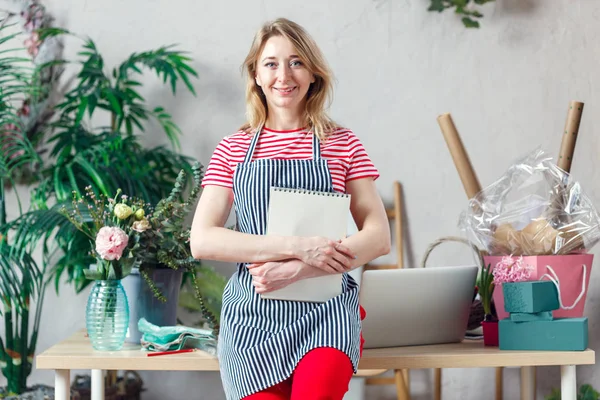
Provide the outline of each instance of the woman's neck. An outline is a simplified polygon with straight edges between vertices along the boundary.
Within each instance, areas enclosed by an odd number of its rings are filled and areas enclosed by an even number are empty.
[[[298,113],[290,113],[289,111],[279,110],[269,110],[269,114],[265,123],[265,127],[274,130],[280,131],[293,130],[300,129],[305,127],[305,119]]]

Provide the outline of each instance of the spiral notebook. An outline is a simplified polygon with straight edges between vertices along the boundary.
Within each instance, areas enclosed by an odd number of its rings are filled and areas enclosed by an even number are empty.
[[[350,207],[350,194],[311,191],[307,190],[272,187],[270,193],[270,199],[267,220],[267,235],[294,236],[318,236],[327,237],[333,240],[339,240],[346,237]],[[271,299],[316,302],[324,302],[342,293],[342,274],[333,274],[319,277],[304,279],[272,292],[262,294],[262,298]]]

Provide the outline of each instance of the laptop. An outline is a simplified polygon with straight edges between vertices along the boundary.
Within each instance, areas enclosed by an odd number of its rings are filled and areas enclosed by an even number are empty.
[[[473,298],[478,266],[453,266],[365,271],[360,279],[360,303],[366,311],[366,318],[362,321],[364,349],[449,343],[459,342],[464,339]]]

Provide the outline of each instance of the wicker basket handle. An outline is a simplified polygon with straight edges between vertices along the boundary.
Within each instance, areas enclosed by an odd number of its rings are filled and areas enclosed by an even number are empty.
[[[484,266],[484,261],[482,252],[471,242],[466,239],[460,237],[454,236],[445,236],[447,237],[442,237],[431,243],[426,250],[424,255],[422,259],[420,267],[423,268],[426,266],[426,262],[430,254],[434,248],[443,243],[448,242],[456,242],[463,243],[469,246],[476,254],[479,261],[479,267]]]

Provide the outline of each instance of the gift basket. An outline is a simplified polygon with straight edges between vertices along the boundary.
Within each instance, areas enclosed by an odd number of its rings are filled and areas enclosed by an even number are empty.
[[[512,164],[503,176],[470,199],[466,208],[459,218],[459,226],[478,247],[485,250],[489,255],[535,256],[542,255],[562,255],[588,252],[600,239],[600,220],[597,210],[578,182],[569,174],[556,165],[552,158],[543,151],[537,149]]]
[[[537,280],[549,276],[560,292],[561,307],[553,313],[555,317],[577,317],[582,315],[593,259],[590,249],[600,240],[600,217],[594,205],[580,183],[570,173],[583,107],[583,103],[572,101],[569,106],[565,128],[563,132],[560,150],[556,161],[539,147],[515,160],[497,180],[483,189],[480,185],[450,114],[444,114],[438,117],[439,125],[468,198],[467,205],[459,217],[458,225],[469,239],[484,255],[482,269],[488,269],[493,275],[496,265],[515,273],[520,268],[528,274],[517,279]],[[493,297],[498,319],[506,318],[508,314],[504,310],[500,277],[497,270],[493,277],[496,288]],[[517,274],[503,274],[504,279],[516,279]]]

